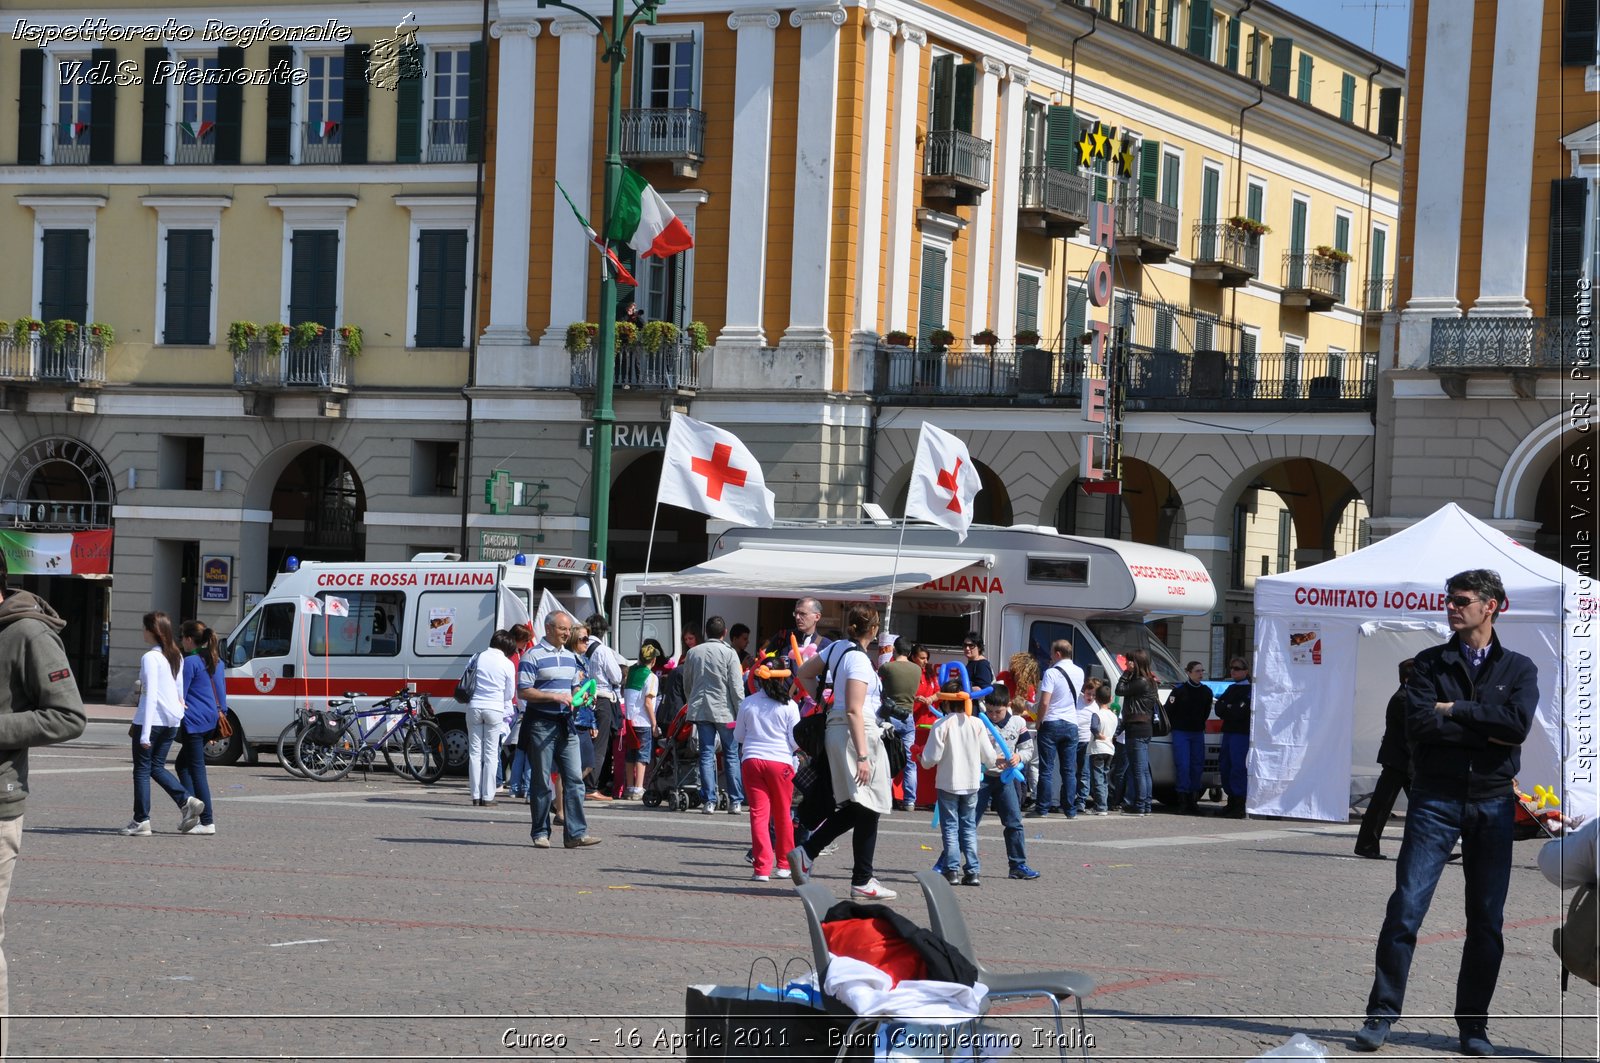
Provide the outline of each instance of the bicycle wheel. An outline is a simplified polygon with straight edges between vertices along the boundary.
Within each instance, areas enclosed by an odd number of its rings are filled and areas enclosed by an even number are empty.
[[[297,740],[294,756],[309,778],[326,782],[337,781],[347,776],[353,768],[360,745],[358,733],[353,721],[345,724],[334,743],[327,744],[314,740],[318,737],[314,728],[308,728]]]
[[[404,774],[424,784],[432,784],[442,776],[445,766],[443,733],[436,723],[424,720],[416,723],[407,729],[402,741],[398,766]]]
[[[307,775],[295,755],[295,748],[302,731],[301,723],[297,720],[286,725],[279,735],[276,746],[277,756],[281,765],[292,777],[303,778]]]

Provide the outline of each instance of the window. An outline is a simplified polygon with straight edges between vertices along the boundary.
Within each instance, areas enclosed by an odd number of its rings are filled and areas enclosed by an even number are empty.
[[[923,243],[920,282],[920,297],[918,315],[918,340],[921,345],[926,346],[929,334],[934,330],[946,327],[947,315],[946,298],[950,250],[948,244],[935,244],[925,238]]]
[[[1333,245],[1337,250],[1348,253],[1350,240],[1351,215],[1343,211],[1336,213],[1334,231]],[[1346,302],[1347,278],[1349,272],[1347,263],[1341,263],[1336,266],[1334,287],[1335,295],[1340,303]]]
[[[638,65],[634,85],[635,106],[647,109],[674,109],[695,108],[697,101],[697,60],[695,35],[678,32],[675,26],[673,33],[637,34],[635,53]]]
[[[249,617],[239,632],[230,642],[225,653],[230,667],[240,667],[255,659],[284,657],[289,655],[292,649],[297,607],[294,603],[276,602],[264,605]]]
[[[1182,158],[1178,153],[1166,150],[1163,154],[1160,200],[1165,205],[1175,208],[1180,207]]]
[[[1291,570],[1292,515],[1288,509],[1280,509],[1278,514],[1277,537],[1277,572],[1285,572]]]
[[[1200,223],[1207,227],[1206,234],[1214,236],[1218,217],[1222,171],[1220,166],[1208,163],[1203,166],[1200,212]]]
[[[1266,184],[1252,177],[1247,184],[1247,190],[1245,216],[1259,222],[1264,220],[1264,203],[1266,192]]]
[[[64,319],[82,323],[88,322],[88,265],[90,234],[87,229],[45,229],[43,233],[41,290],[38,316],[45,321]]]
[[[176,163],[211,164],[214,160],[215,143],[212,135],[217,122],[218,84],[194,84],[187,75],[180,85],[179,114],[175,158]],[[190,69],[200,71],[203,79],[204,71],[220,69],[220,62],[217,56],[192,57],[184,61]]]
[[[1387,230],[1380,226],[1373,226],[1371,233],[1369,264],[1367,279],[1367,298],[1365,304],[1365,309],[1372,312],[1385,312],[1389,309],[1386,289],[1386,256]]]
[[[1301,290],[1307,286],[1306,235],[1309,201],[1296,195],[1292,200],[1289,245],[1288,275],[1285,282],[1287,287]]]
[[[465,346],[465,314],[467,295],[467,250],[469,233],[464,230],[429,230],[419,231],[417,243],[416,324],[414,346],[420,348],[460,348]]]
[[[459,457],[459,444],[454,441],[417,440],[413,442],[412,459],[411,494],[417,497],[442,496],[455,496],[457,492]]]
[[[332,327],[338,324],[338,278],[339,234],[337,230],[300,229],[293,231],[291,238],[292,252],[288,324],[293,325],[312,322]]]
[[[1347,351],[1341,348],[1330,346],[1327,355],[1327,375],[1332,382],[1334,396],[1342,395],[1342,384],[1344,377],[1344,369]]]
[[[1353,122],[1356,82],[1354,75],[1344,72],[1341,76],[1340,110],[1339,115],[1341,120],[1345,122]]]
[[[1164,27],[1164,38],[1167,43],[1175,45],[1181,44],[1183,37],[1182,31],[1183,25],[1183,0],[1167,0],[1166,11],[1166,21]]]
[[[1017,275],[1016,306],[1016,318],[1015,331],[1019,333],[1025,331],[1038,331],[1039,323],[1039,297],[1044,276],[1037,271],[1019,268]]]
[[[1302,52],[1299,58],[1296,98],[1302,102],[1310,103],[1311,99],[1313,86],[1313,57],[1308,53]]]
[[[312,615],[307,650],[308,656],[396,656],[399,651],[399,633],[403,628],[406,594],[402,591],[321,591],[316,597],[325,604],[330,595],[347,601],[348,615],[332,617],[331,622],[322,614]]]
[[[682,291],[681,274],[687,253],[681,253],[665,259],[653,256],[644,259],[638,263],[634,271],[636,277],[640,282],[641,290],[635,297],[647,320],[667,321],[682,325],[682,316],[679,296]]]
[[[304,86],[305,102],[300,161],[306,163],[337,163],[341,161],[341,130],[344,113],[344,55],[335,53],[307,55],[305,59],[307,78]]]
[[[1082,586],[1087,586],[1089,582],[1089,562],[1087,558],[1062,557],[1043,557],[1030,555],[1027,559],[1027,581]]]
[[[425,81],[432,94],[427,132],[427,159],[431,162],[460,162],[468,159],[469,106],[471,73],[469,49],[463,48],[439,48],[432,52],[430,76]]]
[[[1052,659],[1051,647],[1055,641],[1068,640],[1073,645],[1073,663],[1083,670],[1087,678],[1092,674],[1103,676],[1104,668],[1095,650],[1093,642],[1080,627],[1075,624],[1059,621],[1038,620],[1030,625],[1029,650],[1040,662],[1041,670],[1050,666]],[[1077,490],[1076,485],[1071,490]]]
[[[92,133],[91,118],[91,64],[86,56],[58,60],[59,79],[52,139],[53,148],[52,161],[56,164],[88,164]]]
[[[1046,165],[1046,148],[1048,128],[1046,103],[1038,100],[1030,99],[1025,102],[1024,109],[1021,166],[1025,170]]]
[[[976,64],[960,61],[953,53],[933,55],[931,63],[929,101],[929,130],[937,132],[956,130],[970,133],[973,129],[973,102],[976,83]]]
[[[1299,382],[1304,340],[1285,336],[1284,340],[1282,394],[1282,398],[1291,399],[1299,397]]]
[[[1086,285],[1080,282],[1069,281],[1068,285],[1064,340],[1071,345],[1070,349],[1076,353],[1080,353],[1084,350],[1083,337],[1087,331],[1088,298]]]
[[[166,233],[166,268],[164,282],[164,325],[160,342],[164,344],[208,346],[212,344],[211,323],[213,250],[214,232],[210,229],[169,229]]]
[[[194,491],[203,489],[204,436],[191,436],[161,435],[158,444],[157,484],[160,489]]]

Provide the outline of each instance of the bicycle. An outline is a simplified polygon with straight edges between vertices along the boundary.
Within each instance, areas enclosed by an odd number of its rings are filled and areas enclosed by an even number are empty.
[[[392,771],[427,785],[437,781],[443,774],[445,764],[443,735],[427,697],[410,690],[402,690],[365,710],[354,709],[354,699],[330,701],[327,711],[313,712],[310,724],[296,741],[294,757],[307,776],[318,781],[337,781],[346,777],[359,763],[365,772],[380,752]]]
[[[280,731],[276,745],[276,751],[279,762],[292,777],[305,778],[306,774],[295,754],[296,745],[299,739],[312,724],[315,713],[308,702],[296,707],[295,718]],[[340,702],[330,702],[330,705],[353,703],[358,694],[348,691],[344,696],[345,700]]]

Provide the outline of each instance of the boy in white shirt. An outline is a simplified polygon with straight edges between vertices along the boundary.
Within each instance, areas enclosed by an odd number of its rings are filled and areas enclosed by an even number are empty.
[[[965,712],[953,707],[962,703],[947,700],[943,703],[953,709],[933,727],[921,757],[923,767],[935,769],[940,825],[943,836],[943,853],[936,869],[941,870],[952,884],[980,886],[980,868],[976,837],[976,823],[978,796],[986,764],[1001,762],[1000,750],[982,722],[973,716],[970,700],[965,701]],[[952,680],[945,693],[960,693],[960,680]],[[965,875],[958,871],[964,857]]]
[[[1005,767],[1019,764],[1026,767],[1033,761],[1034,745],[1025,720],[1008,700],[1009,696],[1003,687],[996,686],[985,699],[985,711],[990,721],[995,724],[1012,755],[1010,760],[987,768],[982,788],[979,793],[976,821],[980,823],[984,813],[992,806],[1001,820],[1009,867],[1009,878],[1029,881],[1039,877],[1039,872],[1028,866],[1019,792],[1021,784],[1002,777]],[[1026,702],[1019,698],[1018,704],[1025,707]]]

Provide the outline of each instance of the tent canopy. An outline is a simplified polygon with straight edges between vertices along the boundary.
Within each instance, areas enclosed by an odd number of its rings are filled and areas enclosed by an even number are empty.
[[[1353,795],[1370,787],[1351,785],[1377,773],[1371,757],[1382,731],[1384,704],[1395,688],[1397,660],[1446,639],[1444,582],[1458,572],[1481,567],[1497,571],[1505,585],[1508,608],[1495,619],[1501,644],[1530,657],[1538,668],[1540,701],[1534,728],[1523,747],[1520,780],[1527,791],[1537,784],[1562,786],[1565,811],[1595,813],[1593,771],[1592,727],[1578,728],[1580,702],[1593,706],[1594,670],[1572,667],[1578,661],[1594,662],[1595,632],[1586,619],[1593,593],[1578,594],[1584,578],[1525,547],[1451,503],[1414,525],[1365,549],[1312,567],[1260,578],[1255,586],[1256,649],[1249,806],[1251,812],[1292,817],[1345,821]]]
[[[748,597],[767,597],[872,598],[909,590],[972,566],[993,567],[994,555],[972,551],[929,552],[924,550],[900,552],[897,565],[884,555],[853,548],[828,551],[801,553],[775,546],[750,545],[742,547],[677,573],[649,577],[642,588],[648,593],[670,592]]]

